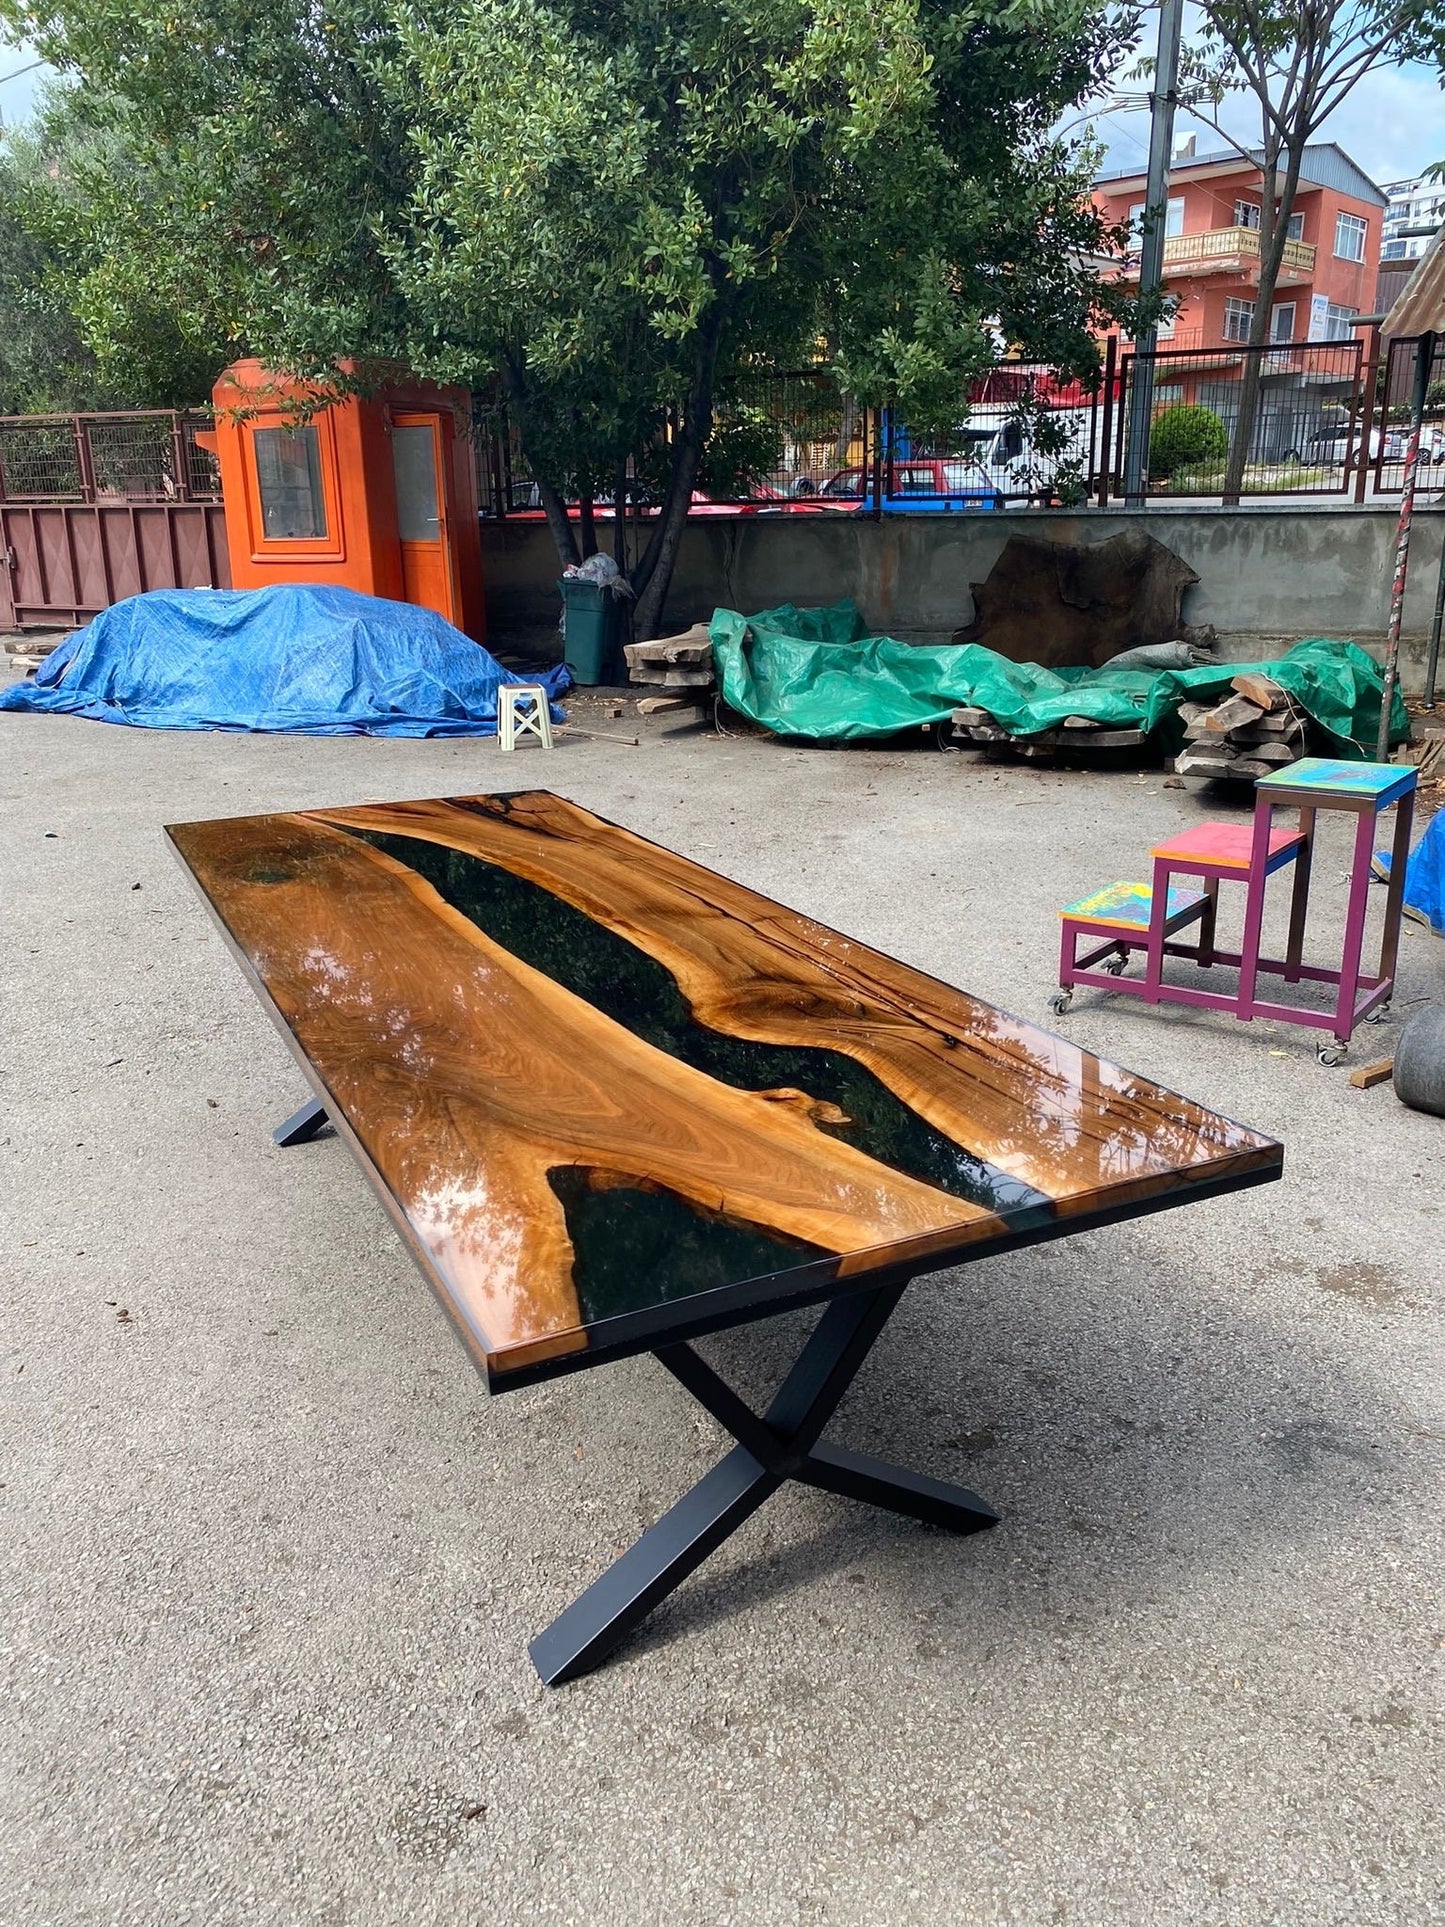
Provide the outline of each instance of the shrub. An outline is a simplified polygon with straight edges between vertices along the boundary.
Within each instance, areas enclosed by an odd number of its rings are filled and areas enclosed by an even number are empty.
[[[1223,421],[1214,411],[1201,405],[1174,404],[1162,410],[1153,423],[1150,445],[1149,470],[1151,478],[1167,479],[1180,469],[1224,460],[1228,453],[1228,436]]]

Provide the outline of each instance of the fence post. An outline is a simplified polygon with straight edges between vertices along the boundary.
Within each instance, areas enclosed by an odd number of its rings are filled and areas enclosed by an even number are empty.
[[[189,445],[187,441],[184,421],[179,411],[171,411],[172,456],[177,499],[182,502],[189,502],[192,498],[189,465]]]
[[[1106,341],[1104,384],[1104,406],[1100,455],[1096,477],[1099,508],[1107,507],[1109,495],[1109,479],[1112,460],[1112,444],[1115,388],[1118,364],[1118,336],[1111,333]]]
[[[1126,421],[1128,412],[1126,405],[1130,395],[1132,385],[1138,378],[1136,353],[1120,355],[1120,392],[1118,406],[1116,410],[1113,479],[1117,491],[1123,475]]]
[[[88,503],[94,503],[96,495],[95,476],[88,428],[83,418],[78,415],[72,418],[77,458],[77,465],[82,499]]]
[[[1371,327],[1362,386],[1362,407],[1360,413],[1362,428],[1362,439],[1354,486],[1354,500],[1358,506],[1365,502],[1367,479],[1367,459],[1372,429],[1375,389],[1378,378],[1380,358],[1380,325],[1376,322]],[[1387,413],[1386,402],[1388,397],[1381,397],[1381,448],[1383,453],[1384,433]],[[1357,348],[1364,346],[1357,341]]]

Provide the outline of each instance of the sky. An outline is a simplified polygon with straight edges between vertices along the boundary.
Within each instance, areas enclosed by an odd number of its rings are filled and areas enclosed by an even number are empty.
[[[1378,70],[1361,82],[1319,137],[1337,142],[1378,185],[1410,177],[1436,161],[1445,161],[1445,102],[1435,70],[1413,64]],[[1148,146],[1148,111],[1103,116],[1096,123],[1097,136],[1109,149],[1108,167],[1143,166]],[[6,78],[35,58],[29,50],[0,48],[0,119],[8,123],[24,118],[45,75],[43,70]],[[1225,103],[1225,124],[1247,142],[1258,139],[1257,109],[1251,114],[1248,96]],[[1200,152],[1220,145],[1218,135],[1181,113],[1176,120],[1176,134],[1197,132]],[[1142,91],[1147,84],[1136,79],[1122,83],[1133,91]]]
[[[1414,63],[1378,70],[1363,79],[1317,138],[1337,142],[1377,185],[1411,178],[1436,161],[1445,161],[1445,98],[1434,70]],[[1104,115],[1095,124],[1097,137],[1109,150],[1107,169],[1145,165],[1148,147],[1149,115],[1145,111]],[[1259,110],[1250,95],[1228,99],[1221,112],[1221,122],[1233,135],[1251,144],[1259,141]],[[1181,110],[1176,117],[1175,137],[1195,133],[1200,153],[1222,147],[1219,135]],[[1131,90],[1142,90],[1148,82],[1127,82]]]

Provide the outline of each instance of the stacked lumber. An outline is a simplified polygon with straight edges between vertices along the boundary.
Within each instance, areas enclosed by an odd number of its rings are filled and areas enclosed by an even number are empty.
[[[679,634],[624,646],[630,683],[660,685],[668,694],[645,698],[638,706],[645,714],[710,703],[717,693],[711,640],[707,624],[700,623]]]
[[[1101,724],[1082,716],[1070,716],[1056,729],[1016,738],[987,710],[973,706],[960,706],[952,711],[953,737],[982,747],[1005,744],[1030,761],[1042,759],[1058,751],[1088,751],[1137,747],[1144,742],[1144,729]]]
[[[68,632],[33,632],[26,634],[9,636],[4,643],[4,650],[12,667],[31,674],[57,648]]]
[[[1299,759],[1307,751],[1308,719],[1280,686],[1256,672],[1243,672],[1232,678],[1230,694],[1216,704],[1182,703],[1178,714],[1185,725],[1186,746],[1173,766],[1179,775],[1251,782]]]

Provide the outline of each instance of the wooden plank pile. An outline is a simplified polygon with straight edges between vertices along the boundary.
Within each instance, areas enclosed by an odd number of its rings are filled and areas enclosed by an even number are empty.
[[[1043,760],[1059,751],[1084,752],[1138,747],[1144,742],[1145,730],[1098,723],[1084,716],[1069,716],[1057,729],[1015,738],[985,709],[965,705],[952,710],[953,737],[981,747],[1005,745],[1027,760]]]
[[[31,674],[54,651],[70,632],[32,632],[27,634],[11,636],[5,640],[4,648],[11,666]]]
[[[630,683],[660,685],[666,693],[644,698],[637,706],[644,715],[710,704],[717,693],[712,647],[707,624],[700,623],[679,634],[624,646]]]
[[[1173,766],[1179,775],[1251,782],[1307,754],[1308,718],[1279,686],[1258,673],[1244,672],[1232,678],[1230,693],[1218,703],[1182,703],[1179,713],[1185,727],[1186,745]]]

